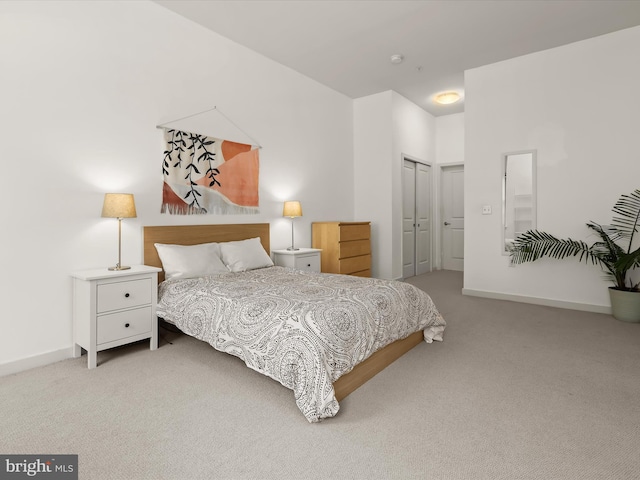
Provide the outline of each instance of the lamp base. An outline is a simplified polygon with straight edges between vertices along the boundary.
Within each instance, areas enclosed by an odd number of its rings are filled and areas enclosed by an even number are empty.
[[[113,267],[108,267],[108,270],[110,271],[114,271],[127,270],[132,268],[129,266],[125,266],[117,265]]]

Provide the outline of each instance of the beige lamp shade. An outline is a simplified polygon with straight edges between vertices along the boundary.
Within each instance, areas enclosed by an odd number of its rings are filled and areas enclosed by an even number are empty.
[[[285,201],[283,209],[283,216],[292,218],[297,217],[302,217],[302,210],[301,205],[299,201]]]
[[[133,194],[121,193],[106,193],[104,199],[102,213],[101,217],[114,218],[133,218],[137,217]]]

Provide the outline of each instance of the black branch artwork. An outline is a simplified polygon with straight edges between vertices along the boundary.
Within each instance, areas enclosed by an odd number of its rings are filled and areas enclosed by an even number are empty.
[[[192,208],[198,209],[206,213],[206,209],[199,203],[200,192],[196,189],[197,183],[194,179],[199,177],[203,168],[205,172],[205,176],[209,181],[209,187],[222,186],[216,176],[220,174],[219,169],[214,167],[217,154],[209,149],[216,141],[203,135],[173,130],[167,130],[170,137],[167,141],[167,148],[164,152],[163,171],[164,177],[169,176],[169,168],[183,168],[183,161],[188,162],[184,167],[187,173],[183,180],[188,181],[190,188],[184,196],[185,202]],[[187,158],[182,158],[184,153]]]

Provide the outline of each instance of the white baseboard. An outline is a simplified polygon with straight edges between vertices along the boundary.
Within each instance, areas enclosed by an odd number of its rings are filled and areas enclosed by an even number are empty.
[[[10,362],[0,364],[0,377],[17,373],[23,371],[53,363],[73,357],[72,347],[62,349],[41,354]]]
[[[553,299],[512,294],[463,288],[461,293],[464,295],[511,301],[548,306],[567,309],[607,314],[612,314],[610,306],[572,302]]]

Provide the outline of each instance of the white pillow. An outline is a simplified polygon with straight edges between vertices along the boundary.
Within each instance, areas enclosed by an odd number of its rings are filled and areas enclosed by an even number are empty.
[[[231,272],[239,272],[266,267],[273,266],[273,262],[262,245],[259,237],[239,241],[224,242],[220,243],[221,255],[222,260]]]
[[[180,278],[192,278],[221,273],[228,273],[229,271],[220,258],[220,246],[216,243],[209,243],[193,245],[183,245],[161,244],[154,244],[162,263],[163,268],[165,272],[165,279]]]

